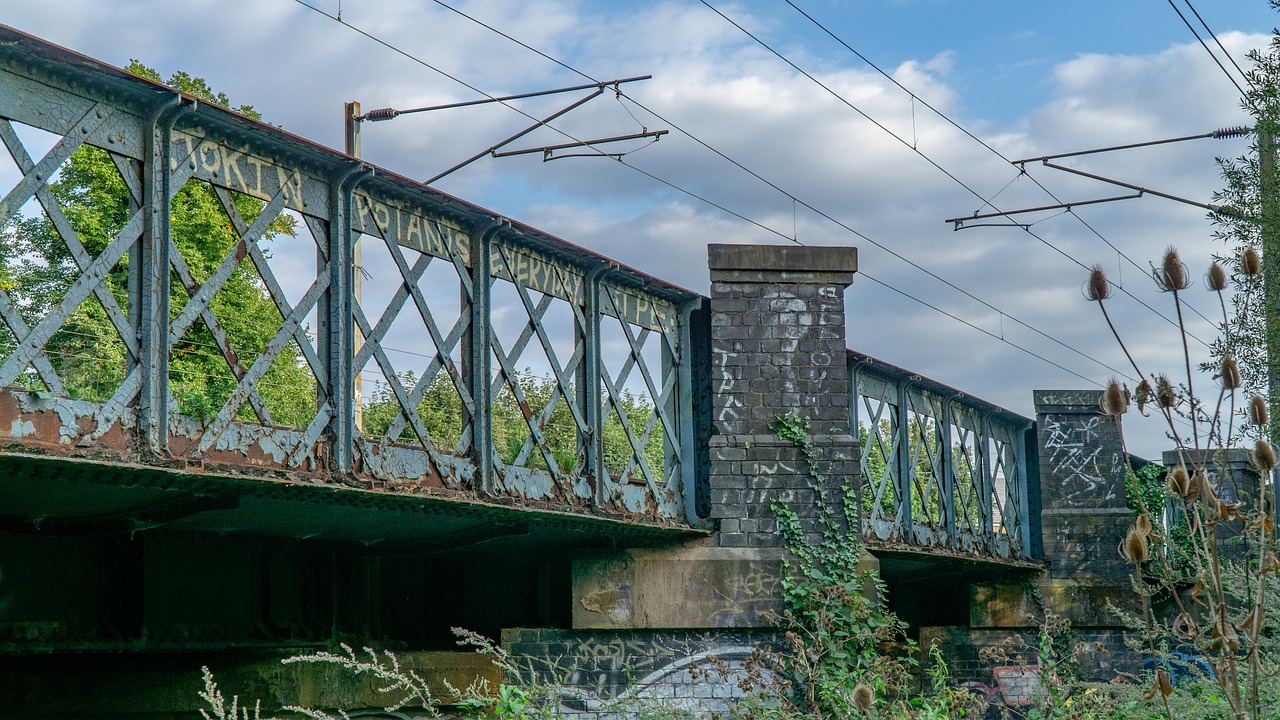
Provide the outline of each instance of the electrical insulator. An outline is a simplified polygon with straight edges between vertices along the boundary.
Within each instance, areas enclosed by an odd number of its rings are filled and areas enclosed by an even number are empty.
[[[1210,133],[1210,137],[1214,139],[1226,139],[1244,136],[1252,132],[1252,128],[1245,126],[1235,126],[1216,130]]]
[[[398,116],[400,112],[393,108],[382,108],[369,111],[363,114],[362,120],[373,122],[389,120]]]

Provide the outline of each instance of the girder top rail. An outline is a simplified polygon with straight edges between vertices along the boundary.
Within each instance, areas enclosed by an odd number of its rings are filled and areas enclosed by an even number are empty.
[[[1028,489],[1038,487],[1038,473],[1035,469],[1033,421],[916,374],[853,351],[848,351],[851,427],[857,428],[861,442],[861,482],[857,492],[863,536],[881,543],[1002,559],[1031,560],[1035,530]]]
[[[0,216],[7,248],[0,261],[0,442],[39,442],[66,454],[82,453],[185,468],[222,466],[284,476],[335,476],[373,488],[455,492],[479,500],[503,499],[678,525],[695,524],[690,321],[702,297],[536,230],[263,123],[0,26],[0,168]],[[78,204],[90,189],[101,206]]]

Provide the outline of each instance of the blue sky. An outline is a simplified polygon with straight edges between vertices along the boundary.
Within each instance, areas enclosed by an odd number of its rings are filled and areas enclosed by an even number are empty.
[[[939,0],[903,0],[899,2],[828,2],[796,3],[829,26],[876,63],[890,68],[907,61],[949,52],[954,56],[949,82],[962,97],[958,114],[965,120],[1014,120],[1028,109],[1044,102],[1053,93],[1052,68],[1083,53],[1147,55],[1194,41],[1194,37],[1165,0],[1133,0],[1068,2],[976,0],[962,2]],[[1214,32],[1232,30],[1268,33],[1277,19],[1264,1],[1201,2],[1194,5]],[[807,28],[808,20],[788,20],[786,33],[798,38],[803,31],[806,41],[833,57],[844,50],[831,48],[831,41]],[[774,16],[800,16],[782,2],[749,3]],[[1193,23],[1195,20],[1184,4],[1179,7]]]
[[[712,241],[858,245],[862,274],[848,294],[849,346],[1029,415],[1032,388],[1095,387],[1125,365],[1095,308],[1081,299],[1082,265],[1103,264],[1143,302],[1173,314],[1138,269],[1176,243],[1197,276],[1217,249],[1202,210],[1152,198],[1094,206],[1035,224],[1033,235],[1010,229],[951,230],[942,219],[976,211],[992,198],[1003,210],[1052,203],[1027,177],[920,105],[779,0],[711,3],[839,94],[834,98],[699,2],[575,2],[571,0],[459,0],[457,7],[598,79],[653,73],[655,79],[630,86],[627,94],[698,138],[683,134],[639,106],[603,96],[556,125],[581,139],[665,127],[672,134],[625,159],[669,186],[609,160],[486,159],[437,183],[438,187],[695,290],[707,291],[706,244]],[[1233,87],[1165,1],[896,0],[880,2],[794,1],[907,87],[1009,158],[1191,134],[1246,122]],[[475,93],[291,0],[119,0],[6,3],[0,21],[117,66],[135,57],[167,74],[180,69],[201,76],[286,129],[327,145],[341,146],[341,103],[404,107],[476,99]],[[580,77],[426,0],[341,0],[343,20],[495,95],[583,83]],[[529,120],[493,105],[365,125],[365,158],[409,177],[425,178],[517,130]],[[1082,169],[1205,201],[1220,184],[1213,156],[1244,153],[1248,141],[1205,141],[1072,161]],[[1264,46],[1279,17],[1262,1],[1201,2],[1195,6],[1240,64],[1248,48]],[[1170,326],[1134,300],[1121,298],[1114,309],[1139,361],[1161,371],[1176,369]],[[1064,200],[1085,200],[1121,191],[1032,166],[1031,175]],[[816,214],[705,149],[699,139],[865,237]],[[1133,429],[1136,450],[1153,457],[1170,445],[1158,430]],[[533,115],[552,111],[562,97],[519,104]],[[676,185],[750,219],[747,223],[670,186]],[[565,141],[544,130],[519,147]],[[881,249],[876,242],[948,281],[943,283]],[[338,0],[309,0],[318,10],[337,15]],[[1194,332],[1207,338],[1212,331],[1200,320]]]

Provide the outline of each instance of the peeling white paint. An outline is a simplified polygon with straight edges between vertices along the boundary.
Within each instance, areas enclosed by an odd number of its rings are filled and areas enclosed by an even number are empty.
[[[12,424],[9,435],[15,438],[22,438],[34,434],[35,430],[34,424],[29,421],[24,421],[20,419],[15,419]]]

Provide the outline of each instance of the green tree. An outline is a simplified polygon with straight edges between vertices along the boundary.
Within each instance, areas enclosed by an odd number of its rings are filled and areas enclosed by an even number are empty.
[[[939,479],[935,475],[934,455],[939,451],[935,420],[912,418],[908,430],[907,457],[915,458],[911,498],[914,523],[943,527],[942,496]],[[891,421],[883,419],[875,429],[876,437],[872,437],[872,428],[868,425],[859,425],[860,445],[863,449],[865,468],[860,504],[864,516],[870,513],[875,506],[876,483],[886,476],[888,460],[885,452],[892,453],[894,446],[894,428]],[[951,451],[955,488],[953,500],[959,528],[964,530],[971,526],[977,531],[979,517],[977,491],[973,484],[972,469],[978,466],[975,449],[959,442],[952,442]],[[893,518],[897,508],[896,490],[890,477],[887,486],[880,499],[879,514],[883,517]]]
[[[448,452],[454,451],[463,431],[462,406],[452,380],[441,371],[429,383],[416,410],[426,434],[437,449]],[[495,447],[503,462],[509,464],[516,461],[530,435],[529,425],[510,387],[505,385],[492,399],[490,416]],[[581,474],[582,464],[576,423],[563,397],[559,397],[541,430],[551,455],[563,474]],[[364,408],[364,433],[370,437],[383,437],[400,415],[400,406],[390,386],[378,382]],[[606,469],[617,478],[633,460],[632,446],[617,410],[611,410],[604,424],[602,438]],[[527,369],[516,373],[516,380],[527,405],[537,418],[559,392],[554,379],[539,376]],[[653,404],[646,396],[622,390],[619,404],[636,439],[640,441],[653,412]],[[658,422],[641,448],[641,456],[660,485],[664,471],[664,438],[662,425]],[[549,467],[543,454],[535,447],[523,460],[522,466],[545,470]],[[406,425],[393,440],[409,444],[417,441],[413,429]],[[407,388],[415,387],[417,380],[412,372],[400,375],[401,384]],[[631,477],[644,477],[639,468],[632,468]]]
[[[1,280],[29,325],[49,312],[80,273],[71,252],[47,213],[29,213],[16,215],[2,229],[5,241],[0,249]],[[129,189],[111,154],[102,149],[84,144],[69,158],[47,188],[90,256],[101,252],[126,223],[132,211]],[[102,303],[93,297],[81,304],[45,347],[71,396],[96,401],[107,399],[119,385],[126,371],[127,350]],[[240,238],[211,185],[192,179],[177,192],[171,203],[171,235],[196,284],[203,283]],[[239,382],[207,324],[198,320],[170,351],[170,388],[181,412],[203,418],[217,412]],[[245,259],[209,304],[241,366],[247,369],[259,356],[283,319],[256,270]],[[256,386],[275,424],[303,426],[315,415],[316,381],[302,361],[299,349],[290,342]],[[212,104],[231,107],[227,95],[211,90],[204,79],[179,72],[169,77],[168,84]],[[126,256],[107,276],[105,285],[121,309],[127,312],[130,257]],[[293,217],[282,213],[259,240],[260,246],[297,230]],[[263,201],[233,193],[235,207],[247,223],[252,223],[264,207]],[[172,272],[170,306],[175,318],[190,297],[180,277]],[[126,70],[159,82],[160,74],[134,60]],[[236,111],[256,119],[260,116],[250,107],[241,105]],[[252,409],[244,407],[238,417],[252,420]],[[126,165],[126,172],[136,172],[136,166]]]
[[[1269,349],[1280,349],[1280,337],[1268,337],[1268,316],[1277,317],[1276,298],[1267,299],[1264,277],[1280,280],[1280,257],[1276,257],[1280,227],[1280,179],[1274,161],[1263,162],[1264,156],[1275,157],[1274,138],[1280,137],[1280,34],[1274,32],[1268,48],[1251,50],[1247,56],[1253,67],[1246,73],[1249,83],[1241,105],[1253,118],[1252,140],[1246,153],[1235,158],[1217,158],[1225,187],[1214,194],[1214,201],[1227,211],[1209,214],[1214,226],[1213,236],[1224,244],[1226,249],[1215,258],[1229,270],[1234,288],[1229,311],[1224,305],[1220,336],[1212,343],[1213,360],[1202,365],[1202,370],[1215,371],[1223,357],[1234,357],[1239,363],[1245,394],[1268,396],[1269,392]],[[1243,273],[1242,259],[1249,248],[1262,252],[1263,273]],[[1269,435],[1274,443],[1280,437],[1279,396],[1269,396],[1273,415]],[[1256,430],[1246,423],[1236,424],[1241,433],[1252,434]],[[1270,0],[1271,7],[1280,9],[1280,0]],[[1272,364],[1280,363],[1280,358],[1271,358]]]

